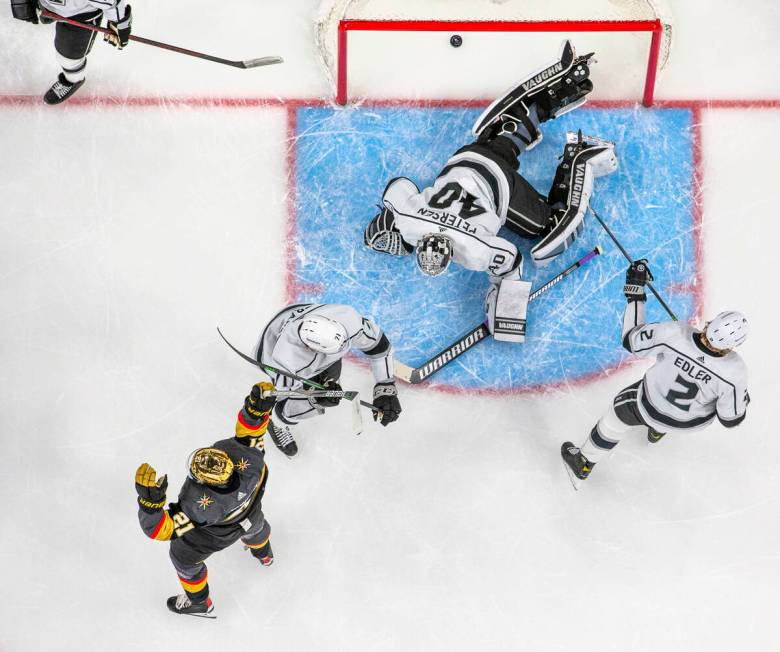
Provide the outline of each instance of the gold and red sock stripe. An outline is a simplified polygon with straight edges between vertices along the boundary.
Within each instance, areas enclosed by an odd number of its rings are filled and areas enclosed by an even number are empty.
[[[264,433],[270,418],[270,413],[266,413],[259,423],[255,424],[251,423],[244,417],[243,410],[239,411],[235,431],[236,437],[254,437]]]
[[[192,596],[200,593],[207,589],[208,579],[208,572],[205,566],[203,570],[199,575],[191,579],[186,579],[179,576],[180,582],[186,593]]]

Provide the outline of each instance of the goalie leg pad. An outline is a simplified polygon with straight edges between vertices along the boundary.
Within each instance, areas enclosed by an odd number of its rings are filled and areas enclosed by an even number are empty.
[[[497,285],[493,285],[488,292],[485,306],[488,328],[496,340],[520,343],[525,341],[527,307],[531,290],[531,283],[517,279],[504,279]]]
[[[477,138],[487,127],[500,119],[503,114],[516,117],[529,115],[532,105],[536,106],[538,121],[543,122],[576,108],[585,102],[585,96],[592,91],[593,85],[589,78],[589,65],[594,62],[592,53],[577,58],[571,41],[566,40],[563,44],[557,60],[535,71],[494,101],[477,120],[471,130]],[[536,144],[534,141],[529,148]]]
[[[543,266],[570,246],[584,227],[584,218],[592,191],[594,178],[608,174],[617,169],[617,160],[614,150],[614,144],[600,139],[597,145],[590,136],[590,142],[578,134],[577,141],[567,143],[547,201],[555,210],[548,230],[540,242],[532,248],[531,255],[538,266]]]

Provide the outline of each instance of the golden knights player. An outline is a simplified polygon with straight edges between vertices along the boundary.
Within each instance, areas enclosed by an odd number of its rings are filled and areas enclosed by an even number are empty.
[[[146,463],[140,465],[136,473],[135,482],[139,507],[138,516],[141,527],[146,535],[158,541],[170,541],[169,556],[184,589],[183,594],[167,599],[167,607],[175,613],[209,617],[213,617],[213,604],[209,595],[208,572],[204,559],[240,540],[264,567],[274,562],[270,541],[270,526],[263,514],[261,503],[268,475],[264,459],[263,437],[276,399],[262,397],[263,390],[273,390],[271,383],[257,383],[252,389],[239,413],[235,429],[235,437],[218,441],[209,447],[196,449],[188,459],[188,476],[181,489],[177,501],[165,508],[167,475],[157,479],[155,469]]]
[[[513,243],[498,234],[502,226],[525,238],[539,238],[530,253],[536,265],[542,266],[567,249],[581,231],[595,178],[609,174],[618,167],[613,142],[570,133],[548,195],[539,194],[518,171],[520,155],[541,142],[540,124],[582,106],[593,87],[588,75],[592,54],[576,57],[572,44],[565,41],[558,60],[531,75],[488,107],[471,128],[476,142],[461,148],[451,157],[431,186],[421,190],[409,179],[401,177],[390,180],[383,194],[381,212],[366,226],[363,243],[373,250],[399,257],[416,252],[417,265],[424,274],[434,276],[444,273],[452,260],[468,269],[488,272],[491,283],[485,305],[488,328],[497,340],[523,342],[524,328],[506,331],[493,328],[499,322],[524,324],[530,284],[522,280],[523,258]]]
[[[126,0],[11,0],[13,17],[36,25],[40,22],[48,23],[52,20],[38,16],[38,7],[67,18],[99,27],[104,16],[108,19],[107,25],[112,34],[104,36],[104,40],[113,46],[122,49],[128,44],[132,25],[132,9]],[[58,104],[66,100],[84,84],[86,75],[87,55],[91,50],[96,36],[96,32],[61,22],[57,22],[55,29],[55,49],[62,71],[55,82],[43,97],[46,104]]]
[[[750,399],[747,389],[747,371],[743,360],[733,349],[744,342],[748,333],[748,322],[741,313],[734,311],[720,312],[700,331],[685,323],[677,322],[645,323],[645,284],[653,279],[645,259],[633,262],[627,271],[624,292],[627,299],[622,331],[623,345],[628,351],[642,357],[655,358],[655,363],[640,380],[619,392],[609,409],[594,427],[586,440],[579,449],[570,442],[562,444],[561,453],[570,474],[584,480],[588,477],[594,465],[613,449],[632,427],[645,425],[649,442],[657,442],[669,431],[683,432],[704,428],[717,419],[724,427],[735,427],[744,420]]]

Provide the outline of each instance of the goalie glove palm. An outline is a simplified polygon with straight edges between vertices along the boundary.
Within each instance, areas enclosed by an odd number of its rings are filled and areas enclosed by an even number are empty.
[[[158,479],[154,468],[147,463],[143,463],[138,468],[135,475],[135,486],[138,496],[138,502],[140,507],[145,511],[152,512],[162,509],[165,503],[167,487],[167,475],[163,475]]]

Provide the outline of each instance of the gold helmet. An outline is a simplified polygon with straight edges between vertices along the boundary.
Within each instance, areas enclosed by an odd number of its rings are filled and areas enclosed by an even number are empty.
[[[201,448],[194,451],[191,455],[188,462],[188,471],[191,478],[201,483],[211,485],[225,485],[230,479],[234,469],[233,461],[225,451],[215,448]]]

